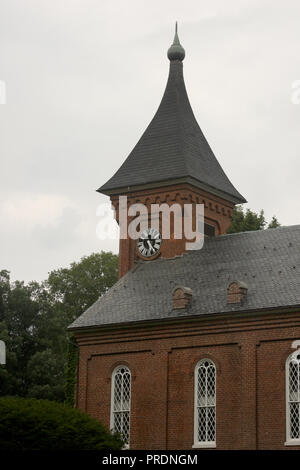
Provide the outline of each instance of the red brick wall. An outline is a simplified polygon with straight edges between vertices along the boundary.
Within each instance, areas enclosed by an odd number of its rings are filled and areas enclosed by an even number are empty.
[[[148,207],[149,213],[151,204],[159,204],[166,203],[170,205],[178,203],[182,206],[189,203],[196,204],[204,204],[204,208],[205,222],[214,226],[216,235],[225,234],[230,224],[234,204],[211,194],[201,190],[188,184],[181,184],[160,188],[150,189],[127,194],[128,202],[128,207],[135,203],[141,203]],[[119,277],[122,277],[128,270],[132,268],[138,257],[136,250],[136,241],[128,238],[120,240],[119,251]],[[163,241],[160,252],[160,256],[164,258],[171,258],[185,252],[185,248],[186,238],[175,239],[173,223],[171,217],[171,238]],[[111,196],[111,201],[115,208],[117,221],[119,222],[119,206],[118,201],[119,195],[115,196]],[[128,224],[133,218],[128,218]]]
[[[104,328],[76,335],[80,348],[80,358],[78,376],[77,403],[80,408],[99,419],[109,428],[110,420],[111,376],[114,367],[120,364],[126,364],[132,372],[131,429],[131,449],[191,449],[193,444],[194,394],[194,367],[200,359],[208,357],[215,362],[217,370],[217,449],[290,449],[284,446],[285,438],[285,360],[292,351],[291,344],[294,339],[300,339],[300,313],[280,313],[216,316],[209,319],[185,320],[175,323],[117,329]]]

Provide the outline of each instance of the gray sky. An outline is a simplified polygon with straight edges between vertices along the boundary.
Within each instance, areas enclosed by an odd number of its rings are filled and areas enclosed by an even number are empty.
[[[173,39],[175,19],[179,21],[179,37],[187,53],[184,63],[185,82],[194,113],[214,152],[232,182],[248,201],[248,206],[257,211],[264,208],[268,220],[275,214],[283,225],[300,224],[300,188],[299,181],[300,159],[300,104],[292,104],[292,84],[300,78],[300,2],[296,0],[219,0],[160,1],[130,0],[0,0],[0,80],[5,80],[7,91],[7,105],[0,105],[0,213],[1,221],[0,244],[0,269],[10,269],[13,279],[43,280],[50,270],[67,265],[83,256],[102,249],[118,252],[118,241],[98,240],[96,233],[98,204],[109,199],[95,192],[118,168],[127,156],[152,118],[162,97],[168,74],[167,50]]]

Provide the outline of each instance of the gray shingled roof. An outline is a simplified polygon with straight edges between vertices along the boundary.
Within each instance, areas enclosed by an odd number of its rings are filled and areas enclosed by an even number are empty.
[[[195,118],[189,101],[184,82],[183,73],[183,63],[179,60],[171,60],[170,65],[170,72],[165,92],[160,105],[153,119],[139,141],[123,164],[109,181],[97,190],[107,194],[117,189],[126,189],[151,183],[190,179],[197,182],[200,187],[230,199],[235,203],[246,202],[242,195],[237,191],[227,177],[210,147]]]
[[[197,251],[191,251],[182,256],[171,259],[158,259],[154,261],[141,262],[132,269],[70,326],[70,328],[88,327],[173,318],[180,316],[200,315],[236,311],[265,309],[300,305],[300,225],[267,230],[227,235],[205,239],[204,247]],[[192,305],[188,310],[179,311],[172,308],[172,291],[177,284],[191,288],[193,292]],[[248,294],[243,304],[227,305],[227,285],[234,280],[246,282],[248,286]]]

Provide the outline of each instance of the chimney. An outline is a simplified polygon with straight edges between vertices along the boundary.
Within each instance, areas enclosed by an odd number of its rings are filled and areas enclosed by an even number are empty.
[[[173,309],[185,309],[189,307],[191,303],[192,297],[192,290],[189,288],[181,286],[178,286],[173,289]]]
[[[227,296],[228,304],[235,304],[240,303],[243,301],[247,294],[248,288],[247,284],[241,281],[234,281],[229,284],[229,285],[227,289]]]

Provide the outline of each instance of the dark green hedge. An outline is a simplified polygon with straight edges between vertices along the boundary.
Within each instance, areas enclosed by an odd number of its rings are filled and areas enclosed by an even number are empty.
[[[12,451],[23,450],[106,450],[110,449],[117,450],[122,447],[122,441],[116,436],[112,436],[103,426],[98,420],[91,418],[79,410],[75,409],[63,404],[46,400],[26,399],[14,397],[0,397],[0,450],[7,450]]]

